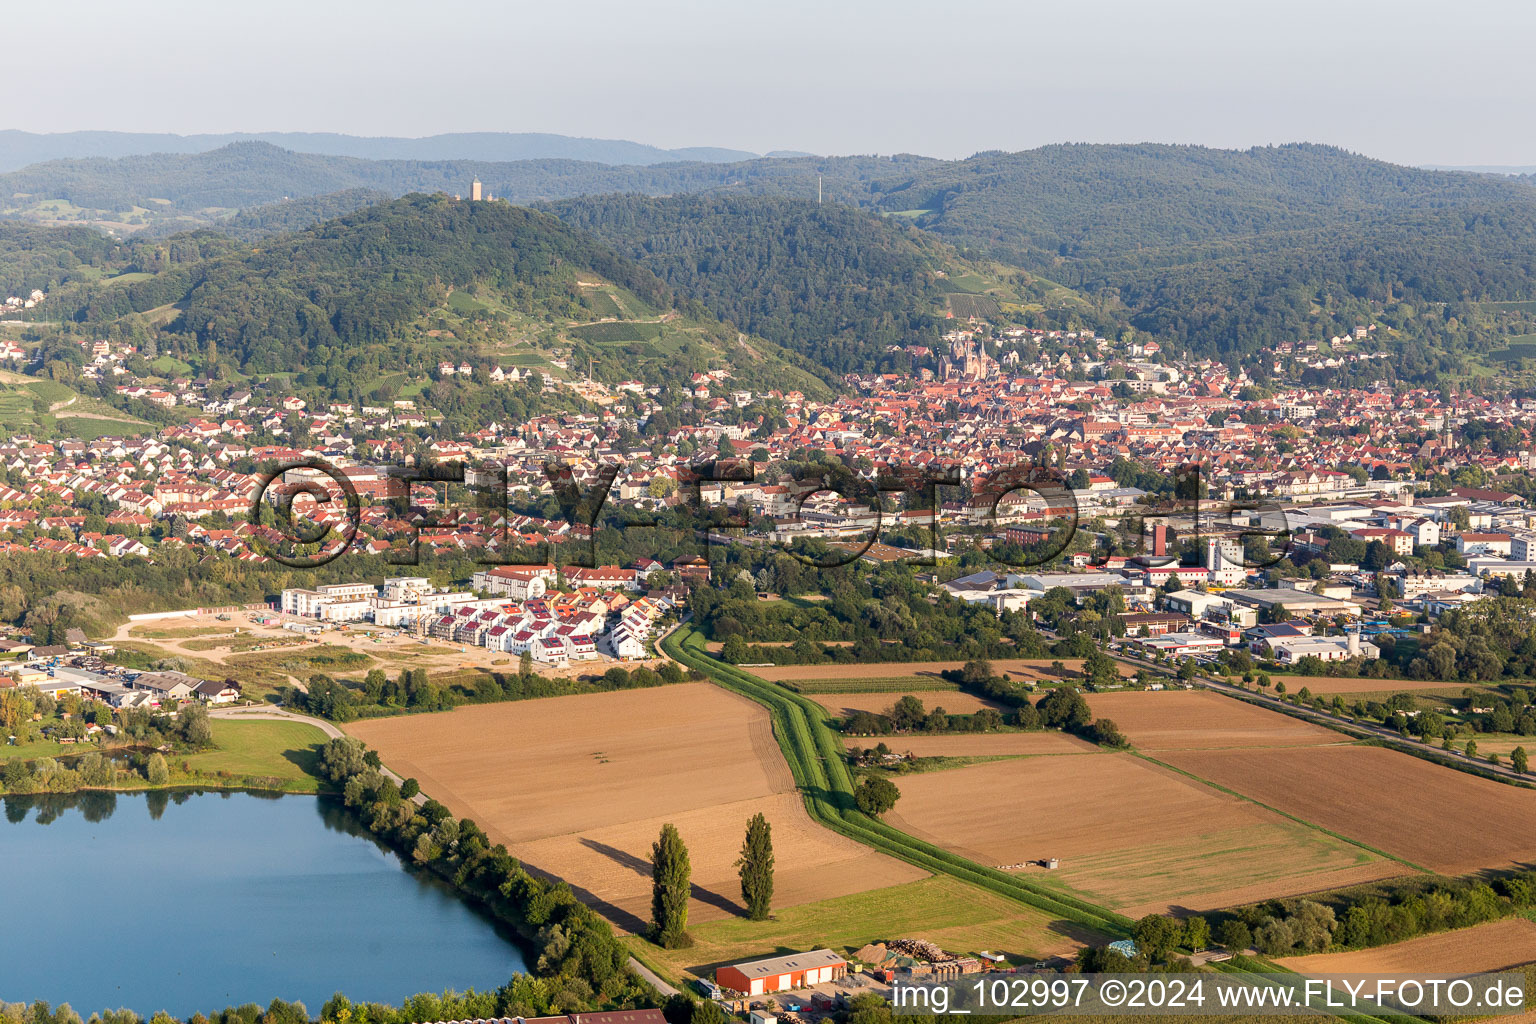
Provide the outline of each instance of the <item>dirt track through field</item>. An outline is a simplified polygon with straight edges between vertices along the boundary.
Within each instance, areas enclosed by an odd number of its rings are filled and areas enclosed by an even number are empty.
[[[777,866],[775,904],[789,906],[926,877],[924,872],[818,827],[809,818],[773,734],[767,711],[708,683],[463,707],[452,712],[352,723],[346,729],[378,750],[386,765],[419,781],[423,791],[445,803],[457,815],[471,817],[529,866],[567,880],[586,899],[623,928],[640,931],[650,916],[649,850],[664,822],[675,823],[689,848],[695,888],[690,918],[703,921],[741,912],[735,864],[748,818],[761,810],[773,825]]]

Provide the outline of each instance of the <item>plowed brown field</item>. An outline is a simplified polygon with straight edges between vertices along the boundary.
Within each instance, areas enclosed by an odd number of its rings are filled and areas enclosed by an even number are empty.
[[[1149,751],[1186,748],[1259,747],[1315,745],[1350,742],[1346,736],[1293,718],[1208,691],[1166,690],[1087,694],[1087,698],[1094,717],[1111,719],[1137,748]]]
[[[472,817],[498,842],[531,867],[566,880],[586,899],[622,928],[640,931],[650,916],[650,848],[664,822],[676,824],[689,848],[695,885],[691,919],[706,920],[741,912],[735,864],[748,818],[761,810],[772,823],[777,864],[775,906],[790,906],[926,877],[927,873],[816,826],[807,815],[773,735],[766,709],[714,686],[702,683],[466,707],[451,712],[351,723],[346,729],[377,750],[387,767],[419,781],[424,792],[446,804],[456,815]]]
[[[1451,874],[1526,864],[1536,860],[1536,792],[1503,785],[1384,748],[1347,746],[1289,749],[1174,751],[1157,753],[1157,759],[1316,825],[1434,871]]]
[[[1177,908],[1207,910],[1255,899],[1299,894],[1405,873],[1403,866],[1128,754],[1103,754],[1091,756],[1023,758],[898,778],[902,796],[887,818],[892,825],[989,866],[1008,866],[1050,857],[1061,858],[1059,871],[1030,868],[1038,882],[1061,885],[1131,916]]]

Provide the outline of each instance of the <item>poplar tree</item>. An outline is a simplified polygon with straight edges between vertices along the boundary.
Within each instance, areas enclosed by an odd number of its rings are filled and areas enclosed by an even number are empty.
[[[750,919],[756,921],[766,920],[770,915],[774,884],[774,859],[770,824],[761,812],[749,819],[740,857],[737,862],[743,899]]]
[[[688,852],[675,826],[669,823],[664,825],[658,839],[653,845],[653,898],[652,902],[653,922],[653,941],[665,948],[680,948],[687,945],[688,939],[686,934],[691,868]]]
[[[166,785],[169,780],[169,773],[167,764],[161,752],[154,752],[148,760],[146,770],[147,780],[151,785],[158,786]]]

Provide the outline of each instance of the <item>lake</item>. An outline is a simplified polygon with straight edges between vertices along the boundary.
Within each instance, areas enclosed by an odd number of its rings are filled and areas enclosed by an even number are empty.
[[[0,910],[0,1001],[68,1003],[84,1017],[97,1010],[123,1007],[148,1015],[162,1009],[179,1018],[249,1002],[265,1005],[275,997],[303,1002],[313,1017],[337,990],[354,1000],[397,1004],[416,992],[497,988],[525,966],[519,950],[491,919],[462,901],[437,879],[412,869],[373,839],[337,801],[328,798],[182,791],[4,798],[0,856],[5,872]]]

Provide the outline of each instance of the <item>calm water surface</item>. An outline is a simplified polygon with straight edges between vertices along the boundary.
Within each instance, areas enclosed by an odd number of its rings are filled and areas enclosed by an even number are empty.
[[[407,869],[395,855],[374,841],[337,802],[326,798],[183,792],[5,798],[0,844],[0,1001],[68,1003],[85,1017],[97,1009],[125,1007],[146,1015],[162,1008],[177,1017],[275,998],[303,1001],[312,1014],[338,989],[355,1001],[398,1002],[415,992],[497,987],[525,966],[519,951],[496,925],[431,878]]]

